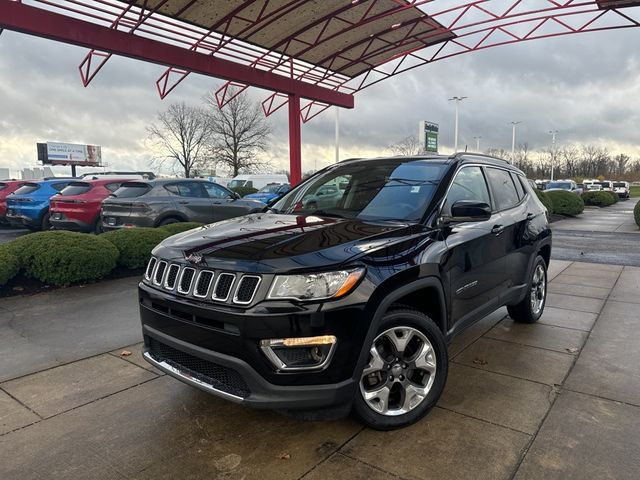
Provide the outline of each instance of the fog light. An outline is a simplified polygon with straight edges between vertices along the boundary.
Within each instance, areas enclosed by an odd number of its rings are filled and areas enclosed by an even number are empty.
[[[278,371],[318,370],[324,368],[329,362],[334,351],[337,340],[335,336],[329,335],[324,336],[261,340],[260,346],[265,355]]]

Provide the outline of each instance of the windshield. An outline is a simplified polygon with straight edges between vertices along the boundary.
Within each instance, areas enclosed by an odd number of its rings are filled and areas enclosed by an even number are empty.
[[[67,186],[60,191],[60,195],[65,196],[71,196],[83,194],[87,192],[91,189],[91,184],[84,182],[72,182]]]
[[[610,186],[610,182],[596,182],[596,184],[602,186],[604,188],[609,188]]]
[[[547,185],[547,189],[553,189],[551,188],[561,189],[565,189],[569,190],[573,187],[571,187],[571,183],[567,182],[549,182]]]
[[[278,213],[297,214],[313,214],[348,218],[417,221],[421,219],[446,168],[444,164],[426,160],[400,159],[373,160],[365,163],[345,164],[338,164],[313,177],[298,188],[286,195],[271,208]]]
[[[14,193],[16,195],[23,195],[32,193],[39,189],[41,187],[37,184],[33,183],[28,183],[17,189]]]
[[[270,184],[272,185],[267,185],[261,189],[260,189],[258,193],[277,193],[279,189],[282,186],[279,184]]]
[[[616,182],[612,185],[615,187],[626,187],[626,184],[623,182]]]

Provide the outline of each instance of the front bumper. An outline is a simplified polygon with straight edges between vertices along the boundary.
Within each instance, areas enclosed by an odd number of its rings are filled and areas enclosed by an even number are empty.
[[[368,327],[361,305],[337,304],[325,312],[320,312],[318,305],[308,308],[292,307],[288,309],[282,305],[272,310],[259,304],[247,309],[208,304],[167,294],[141,282],[139,290],[142,326],[145,343],[144,357],[151,364],[186,383],[228,400],[261,408],[292,409],[310,409],[350,407],[358,384],[354,377],[357,362]],[[320,371],[277,372],[258,346],[262,339],[314,336],[318,335],[334,335],[338,340],[335,351],[328,365]]]

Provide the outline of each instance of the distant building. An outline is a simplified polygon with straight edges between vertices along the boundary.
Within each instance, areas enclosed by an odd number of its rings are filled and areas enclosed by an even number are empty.
[[[0,168],[0,180],[3,179],[7,179],[11,178],[11,174],[9,169],[7,168]]]
[[[48,177],[53,177],[55,176],[53,172],[50,167],[46,167],[42,168],[34,167],[36,168],[26,168],[22,169],[21,174],[21,178],[24,180],[37,180],[42,179]]]

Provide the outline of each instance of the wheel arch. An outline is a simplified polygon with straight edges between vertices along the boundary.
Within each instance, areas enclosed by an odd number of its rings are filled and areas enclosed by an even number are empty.
[[[175,219],[179,221],[180,222],[185,222],[189,221],[184,214],[178,212],[170,211],[172,212],[167,212],[162,214],[155,220],[154,225],[155,227],[159,226],[162,222],[168,219]]]

